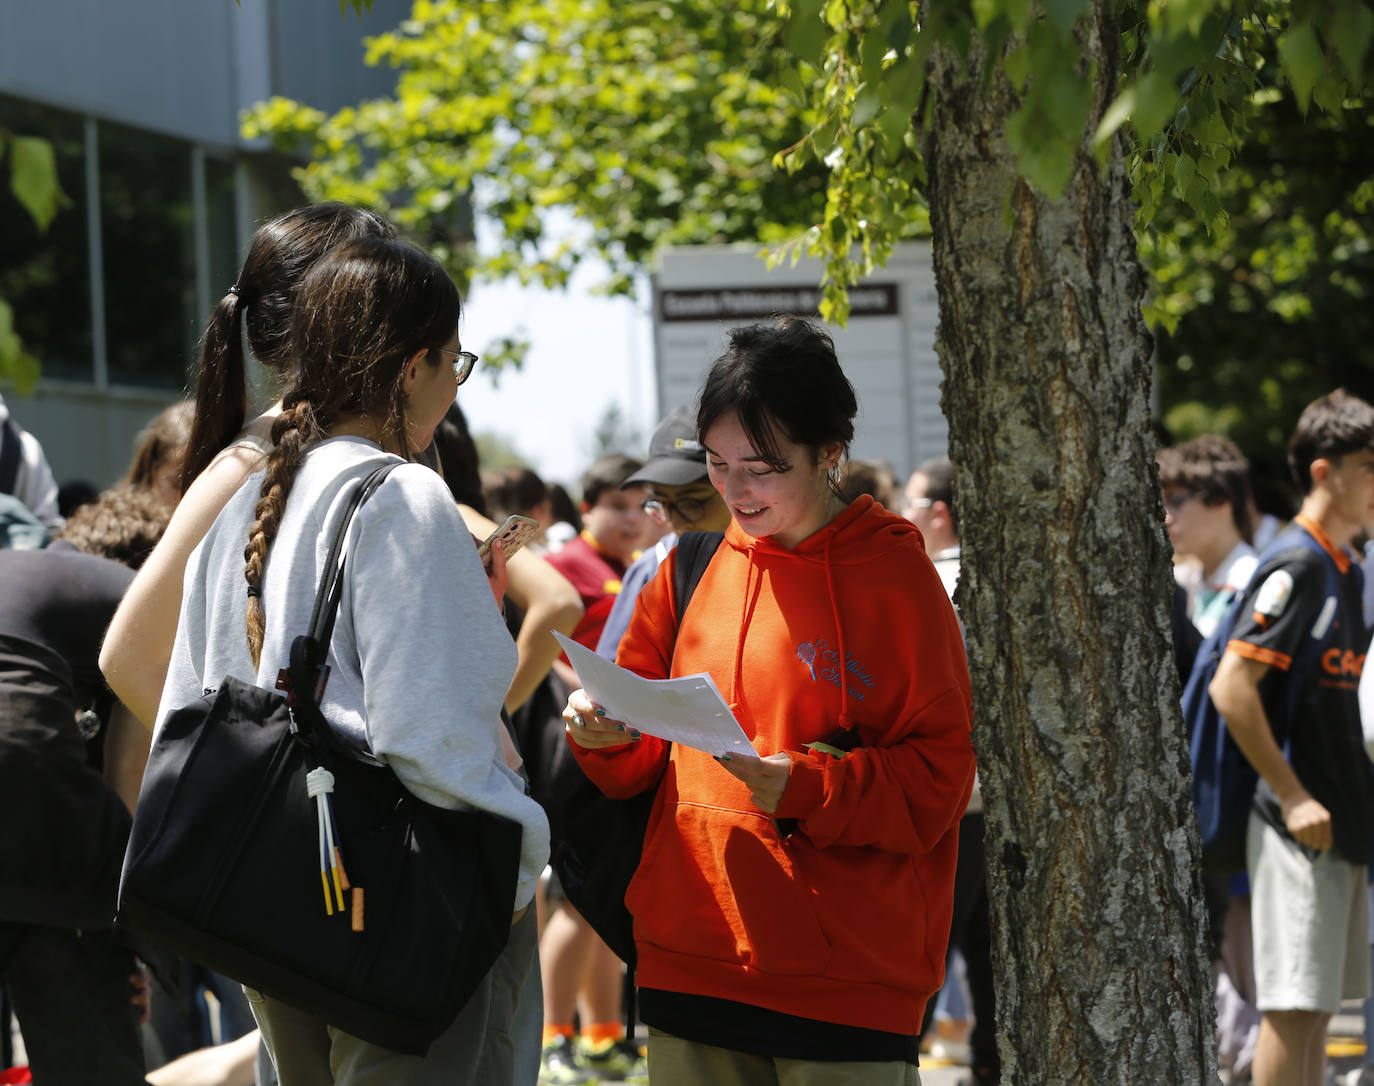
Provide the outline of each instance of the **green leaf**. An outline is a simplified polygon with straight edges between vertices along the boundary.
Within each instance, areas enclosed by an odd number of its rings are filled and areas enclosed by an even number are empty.
[[[0,297],[0,380],[10,381],[20,393],[26,395],[32,392],[40,375],[40,368],[36,359],[25,351],[20,337],[14,329],[12,307]]]
[[[793,55],[815,67],[820,67],[823,60],[825,47],[829,34],[828,30],[824,23],[813,14],[805,15],[799,10],[795,10],[789,19],[786,31],[787,47]]]
[[[1325,59],[1315,32],[1308,22],[1296,22],[1278,41],[1278,49],[1284,70],[1287,74],[1303,111],[1307,110],[1313,89],[1324,71]]]
[[[1134,87],[1125,90],[1114,99],[1106,110],[1093,138],[1094,147],[1102,147],[1131,115],[1135,107],[1136,92]]]
[[[1043,195],[1055,200],[1061,195],[1072,173],[1075,161],[1075,145],[1056,135],[1045,113],[1031,102],[1027,102],[1008,119],[1006,129],[1008,143],[1016,154],[1017,163],[1026,179]]]
[[[1001,5],[1013,27],[1018,32],[1024,32],[1030,20],[1030,5],[1029,0],[1001,0]]]
[[[1030,69],[1031,61],[1030,48],[1023,42],[1008,52],[1004,64],[1004,71],[1012,85],[1018,91],[1024,90]]]
[[[1077,144],[1082,140],[1092,105],[1092,89],[1086,77],[1079,75],[1070,64],[1057,64],[1047,73],[1046,78],[1036,85],[1037,95],[1043,103],[1046,114],[1059,134],[1070,144]]]
[[[983,33],[984,58],[982,77],[985,92],[992,86],[992,79],[998,68],[1003,62],[1004,47],[1011,34],[1011,25],[1007,19],[999,15]]]
[[[1043,0],[1044,8],[1052,23],[1065,33],[1070,32],[1079,18],[1083,13],[1085,5],[1082,0]]]
[[[878,116],[877,123],[887,145],[889,162],[896,160],[903,150],[905,135],[912,125],[912,111],[905,111],[894,105],[890,105]]]
[[[878,85],[871,85],[865,87],[859,94],[854,104],[850,122],[853,128],[860,128],[868,124],[878,113],[883,107],[883,96]]]
[[[1197,173],[1196,164],[1191,156],[1184,154],[1179,154],[1174,164],[1173,171],[1173,177],[1179,192],[1180,196],[1184,196]]]
[[[42,231],[46,229],[65,199],[58,182],[53,146],[48,141],[35,137],[16,137],[12,140],[11,157],[11,188],[15,196],[28,212]]]
[[[1313,90],[1312,99],[1322,110],[1334,115],[1338,115],[1343,111],[1347,90],[1346,80],[1328,70],[1318,82]]]
[[[1364,59],[1374,35],[1374,14],[1366,3],[1355,0],[1342,0],[1335,5],[1331,26],[1331,36],[1335,49],[1352,81],[1361,82]]]
[[[1003,14],[1003,5],[1000,0],[972,0],[971,9],[974,16],[975,23],[980,30],[984,30],[999,16]]]
[[[1136,135],[1143,141],[1148,141],[1163,129],[1165,125],[1176,113],[1178,106],[1178,95],[1172,84],[1157,72],[1151,72],[1138,83],[1135,92],[1135,107],[1132,117]]]

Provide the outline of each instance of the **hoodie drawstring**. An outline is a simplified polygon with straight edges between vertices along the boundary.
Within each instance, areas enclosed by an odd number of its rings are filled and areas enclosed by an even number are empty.
[[[757,599],[757,595],[761,582],[755,582],[754,546],[749,545],[746,549],[749,560],[746,567],[746,582],[742,596],[742,609],[740,623],[740,632],[737,640],[733,671],[731,680],[729,705],[731,712],[738,717],[741,706],[740,696],[743,654],[750,614]]]
[[[836,631],[840,668],[840,680],[841,702],[838,724],[847,731],[853,728],[853,722],[847,712],[849,702],[848,685],[848,669],[843,627],[838,608],[838,602],[834,584],[831,556],[831,547],[836,534],[832,532],[827,535],[823,552],[827,589]]]

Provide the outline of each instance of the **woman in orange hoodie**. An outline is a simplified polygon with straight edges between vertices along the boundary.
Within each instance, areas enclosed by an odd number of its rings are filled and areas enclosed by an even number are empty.
[[[573,751],[589,777],[610,796],[657,790],[641,861],[625,901],[634,917],[642,1018],[650,1027],[650,1070],[654,1084],[915,1084],[922,1007],[942,985],[959,823],[974,779],[969,681],[958,623],[916,528],[864,496],[848,502],[838,484],[858,405],[827,336],[799,318],[735,329],[729,350],[711,367],[700,401],[696,431],[707,451],[709,478],[731,509],[732,521],[683,616],[673,601],[673,554],[642,593],[618,656],[619,664],[651,679],[710,671],[760,757],[719,759],[639,733],[630,722],[608,719],[581,689],[571,695],[564,715]]]

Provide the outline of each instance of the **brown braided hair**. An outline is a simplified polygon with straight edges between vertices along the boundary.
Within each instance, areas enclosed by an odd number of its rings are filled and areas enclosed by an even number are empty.
[[[322,258],[300,284],[291,329],[291,349],[297,365],[296,381],[283,398],[283,411],[274,424],[266,471],[244,555],[248,589],[247,638],[255,668],[259,663],[265,628],[261,591],[270,547],[277,534],[294,479],[309,447],[342,421],[359,417],[374,421],[383,447],[408,458],[412,453],[406,431],[404,379],[408,363],[419,351],[426,351],[428,365],[449,364],[437,349],[454,336],[461,310],[458,291],[436,260],[402,241],[373,238],[344,243]]]

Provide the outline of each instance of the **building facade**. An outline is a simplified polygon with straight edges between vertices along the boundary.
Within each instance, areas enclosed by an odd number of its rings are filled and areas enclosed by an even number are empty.
[[[262,220],[301,202],[287,159],[238,134],[241,111],[276,94],[329,110],[390,92],[395,73],[365,66],[363,38],[392,28],[409,12],[406,0],[376,0],[369,14],[340,16],[338,6],[284,0],[129,0],[49,0],[41,4],[0,4],[0,125],[19,135],[43,136],[54,145],[65,203],[46,232],[40,233],[5,185],[0,185],[0,293],[14,308],[17,329],[44,372],[33,397],[4,390],[13,416],[40,439],[59,482],[83,479],[103,488],[122,476],[135,435],[153,414],[192,388],[197,341],[213,307],[234,280],[247,238]]]

